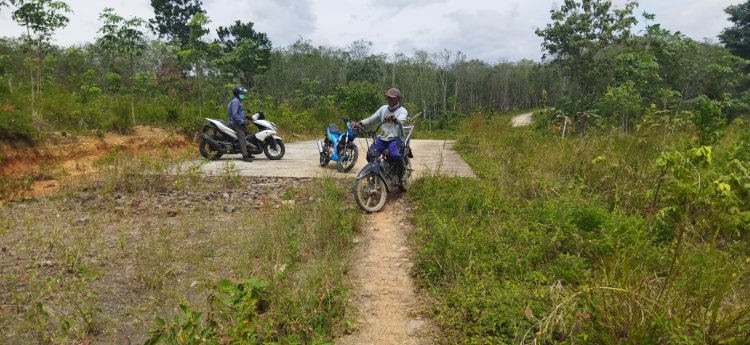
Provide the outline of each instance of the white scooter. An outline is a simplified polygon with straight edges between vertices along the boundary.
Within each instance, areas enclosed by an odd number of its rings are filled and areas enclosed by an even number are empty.
[[[224,120],[216,119],[206,118],[207,122],[203,127],[199,139],[199,150],[202,157],[209,159],[218,159],[225,154],[231,154],[240,153],[239,141],[236,133]],[[259,112],[247,118],[258,128],[257,133],[246,135],[246,147],[248,154],[257,154],[264,153],[269,160],[279,160],[285,155],[285,148],[282,139],[277,133],[277,127],[273,122],[266,120],[265,116],[263,112]]]

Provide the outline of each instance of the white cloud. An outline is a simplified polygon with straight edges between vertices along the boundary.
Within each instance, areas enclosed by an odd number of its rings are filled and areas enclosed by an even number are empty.
[[[313,44],[342,49],[357,40],[373,41],[371,52],[392,55],[396,53],[411,54],[416,50],[438,53],[444,49],[466,53],[468,59],[478,58],[492,63],[503,60],[516,61],[523,58],[539,60],[542,54],[540,47],[541,39],[534,34],[534,29],[544,27],[550,20],[549,11],[563,0],[333,0],[272,0],[248,2],[224,0],[204,0],[204,6],[211,21],[210,28],[232,25],[236,20],[255,23],[255,30],[267,33],[274,47],[285,47],[300,38],[310,39]],[[716,42],[721,29],[731,26],[723,10],[730,5],[740,4],[744,0],[642,0],[636,13],[639,17],[642,12],[654,13],[662,27],[673,32],[679,31],[696,40],[710,39]],[[98,15],[104,7],[111,7],[123,17],[137,16],[146,20],[154,16],[149,0],[65,0],[73,9],[70,24],[53,37],[59,45],[69,45],[94,41],[100,26]],[[0,13],[0,36],[18,36],[24,32],[10,19],[10,8],[1,8]],[[627,0],[615,0],[615,6],[621,6]]]

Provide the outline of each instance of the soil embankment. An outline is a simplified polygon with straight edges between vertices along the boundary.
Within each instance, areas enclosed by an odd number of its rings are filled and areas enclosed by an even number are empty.
[[[174,150],[183,148],[190,144],[190,140],[182,135],[162,129],[144,126],[135,126],[130,133],[125,135],[112,133],[108,133],[102,136],[78,136],[53,133],[43,143],[33,146],[23,143],[0,141],[0,175],[20,177],[24,175],[31,175],[35,181],[30,196],[35,196],[54,192],[68,179],[95,172],[95,164],[96,160],[112,152],[119,151],[137,154],[167,149]]]

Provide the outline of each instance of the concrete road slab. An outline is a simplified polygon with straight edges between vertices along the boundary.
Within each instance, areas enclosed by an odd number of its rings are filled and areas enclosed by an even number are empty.
[[[358,138],[356,142],[359,149],[359,158],[355,166],[350,172],[340,173],[335,169],[336,162],[332,161],[325,167],[319,166],[319,154],[317,149],[316,140],[285,143],[285,156],[280,160],[273,161],[266,158],[264,154],[256,155],[255,162],[243,162],[240,155],[225,155],[220,160],[208,161],[200,160],[186,163],[182,167],[183,172],[190,166],[200,166],[201,171],[207,175],[220,175],[230,167],[233,171],[238,171],[240,176],[308,177],[321,177],[354,178],[359,170],[366,164],[365,158],[367,145],[364,139]],[[414,177],[429,175],[456,176],[477,178],[475,174],[465,161],[452,149],[454,141],[448,140],[412,140]]]

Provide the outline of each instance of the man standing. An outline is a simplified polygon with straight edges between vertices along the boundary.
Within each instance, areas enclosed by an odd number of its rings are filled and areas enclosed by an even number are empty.
[[[244,100],[247,96],[247,90],[241,86],[235,86],[233,89],[233,98],[229,103],[227,107],[228,117],[229,123],[231,127],[236,133],[238,138],[243,161],[247,162],[251,162],[254,160],[254,156],[248,154],[246,144],[247,128],[245,124],[245,115],[243,106],[240,100]]]

